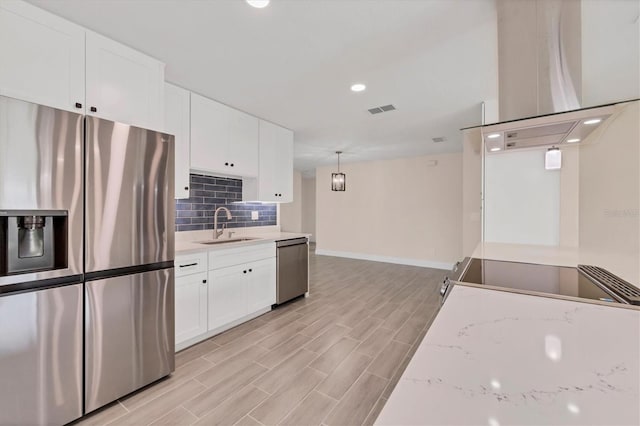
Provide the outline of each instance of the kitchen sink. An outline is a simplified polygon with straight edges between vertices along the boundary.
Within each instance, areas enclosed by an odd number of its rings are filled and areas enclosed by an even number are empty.
[[[219,239],[217,240],[211,240],[197,242],[200,244],[211,245],[213,245],[231,243],[247,241],[256,240],[260,239],[258,238],[254,238],[246,237],[240,238]]]

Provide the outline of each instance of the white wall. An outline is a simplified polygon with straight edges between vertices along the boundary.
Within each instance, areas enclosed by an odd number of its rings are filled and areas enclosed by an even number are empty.
[[[446,269],[461,258],[462,182],[462,153],[449,154],[381,161],[345,164],[340,169],[346,173],[346,192],[331,192],[329,176],[335,167],[321,167],[316,170],[316,207],[317,253],[436,267]],[[439,163],[434,167],[429,165],[434,159]]]
[[[640,102],[635,102],[612,117],[584,141],[580,148],[580,222],[579,226],[580,244],[580,262],[601,266],[640,287]]]
[[[560,174],[560,196],[559,239],[559,247],[576,248],[579,246],[579,199],[580,187],[579,183],[580,163],[580,146],[572,145],[565,145],[562,149],[562,168]]]
[[[545,150],[520,150],[489,155],[485,159],[485,179],[484,242],[498,243],[529,244],[559,246],[560,210],[560,171],[546,171],[544,160]]]
[[[301,228],[302,232],[311,234],[310,241],[315,242],[316,240],[316,182],[315,178],[302,178],[301,193],[302,202],[301,215],[302,215],[301,222]]]
[[[615,101],[634,99],[640,97],[640,18],[640,2],[636,0],[581,0],[582,20],[582,106],[590,106],[604,104]]]
[[[463,131],[463,161],[462,172],[463,176],[462,201],[462,248],[464,257],[471,256],[474,251],[481,240],[482,224],[481,216],[482,198],[482,151],[483,147],[481,131],[480,127]]]
[[[279,224],[282,231],[289,232],[302,232],[302,201],[301,184],[302,180],[300,172],[294,170],[293,181],[293,202],[289,203],[283,203],[279,205]]]

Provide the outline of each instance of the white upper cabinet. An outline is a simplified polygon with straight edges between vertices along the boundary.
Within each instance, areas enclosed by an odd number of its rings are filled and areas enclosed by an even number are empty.
[[[165,83],[165,132],[175,136],[175,199],[189,198],[190,174],[189,176],[190,162],[190,92],[186,90],[168,83]]]
[[[191,168],[197,171],[233,176],[254,177],[258,175],[258,144],[259,120],[250,115],[196,94],[192,92],[191,99]]]
[[[269,201],[286,203],[293,201],[293,135],[292,131],[260,119],[259,158],[259,175],[257,179],[248,179],[243,182],[243,201]]]
[[[164,129],[164,64],[135,50],[95,33],[87,30],[86,39],[86,112],[90,115],[154,130]]]
[[[164,128],[164,64],[148,56],[19,0],[1,0],[0,5],[0,56],[2,63],[0,67],[0,94],[40,104],[75,112],[84,113],[149,129],[160,130]]]
[[[69,111],[84,113],[85,87],[85,32],[83,28],[22,1],[1,0],[0,5],[0,94]]]

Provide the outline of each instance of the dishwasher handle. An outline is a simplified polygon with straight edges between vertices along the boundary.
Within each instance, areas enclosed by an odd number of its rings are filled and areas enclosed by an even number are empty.
[[[278,241],[276,242],[276,246],[277,248],[284,247],[301,244],[306,244],[308,243],[308,239],[307,237],[304,237],[300,238],[296,238]]]

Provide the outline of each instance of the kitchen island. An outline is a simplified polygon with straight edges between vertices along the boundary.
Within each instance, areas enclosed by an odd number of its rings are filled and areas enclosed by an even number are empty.
[[[556,425],[581,424],[640,425],[640,309],[609,306],[462,286],[454,287],[376,421],[380,425],[446,425],[455,424],[478,425],[552,424]]]

